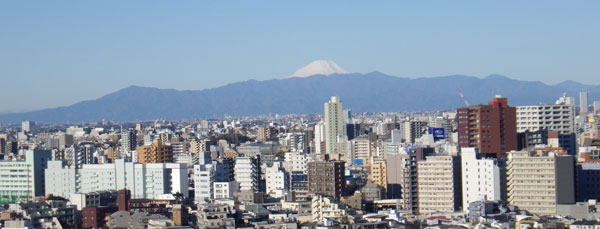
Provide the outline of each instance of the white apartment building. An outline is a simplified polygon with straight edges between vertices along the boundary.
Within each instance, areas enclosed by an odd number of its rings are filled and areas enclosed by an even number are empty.
[[[194,191],[195,196],[193,197],[195,198],[194,202],[197,204],[208,202],[211,198],[213,193],[212,187],[214,182],[214,168],[212,164],[198,164],[193,166],[193,171]]]
[[[574,114],[575,110],[574,105],[568,102],[568,100],[563,97],[558,100],[555,104],[524,106],[516,106],[517,120],[517,132],[522,132],[529,131],[533,132],[544,129],[551,131],[556,131],[562,134],[570,134],[575,132]]]
[[[325,125],[323,121],[321,121],[314,126],[314,137],[313,141],[315,154],[318,158],[323,157],[321,156],[325,154]]]
[[[280,164],[281,163],[274,163],[273,166],[266,168],[266,191],[269,196],[276,198],[283,198],[285,194],[289,188],[289,178],[288,173],[284,171]]]
[[[422,214],[437,213],[435,212],[450,213],[456,211],[460,203],[458,202],[460,185],[457,181],[457,166],[454,157],[443,155],[437,155],[435,156],[427,156],[425,160],[419,161],[417,163],[418,210],[418,214]]]
[[[464,211],[468,211],[469,203],[482,200],[496,201],[500,201],[502,197],[501,178],[501,169],[496,159],[477,158],[477,153],[475,148],[463,148],[461,149],[462,201],[462,206]]]
[[[105,164],[85,164],[81,168],[69,167],[63,167],[61,161],[52,161],[48,162],[49,166],[45,171],[47,180],[46,185],[46,194],[52,194],[67,197],[74,193],[84,193],[107,190],[117,190],[126,189],[130,190],[132,198],[137,199],[161,199],[166,198],[172,194],[180,193],[187,197],[189,184],[187,173],[187,166],[183,164],[169,163],[151,163],[143,164],[130,162],[126,162],[122,159],[117,159],[115,163]]]
[[[14,203],[20,200],[29,200],[37,196],[44,196],[45,178],[43,172],[47,165],[47,162],[52,159],[52,155],[51,151],[43,150],[29,150],[25,152],[25,160],[20,160],[0,161],[0,203]]]
[[[234,177],[235,181],[239,184],[240,191],[259,191],[259,179],[260,173],[257,161],[256,159],[248,157],[237,157],[235,161],[234,172]]]
[[[283,166],[287,172],[291,173],[292,172],[301,172],[305,174],[307,173],[307,168],[308,162],[313,161],[312,157],[308,156],[310,155],[308,154],[297,152],[287,152],[284,159]]]
[[[213,199],[230,199],[234,197],[234,194],[238,189],[237,183],[234,181],[231,181],[227,182],[214,182],[213,185]]]

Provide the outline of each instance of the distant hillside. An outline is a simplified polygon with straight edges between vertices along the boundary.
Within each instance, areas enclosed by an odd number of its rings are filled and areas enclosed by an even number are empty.
[[[255,115],[271,113],[322,113],[322,105],[332,95],[340,96],[345,107],[355,112],[381,112],[404,111],[446,110],[464,106],[456,91],[458,87],[472,103],[485,103],[498,93],[509,98],[510,105],[520,105],[546,103],[553,103],[564,91],[569,96],[578,97],[578,91],[589,90],[589,101],[600,100],[600,86],[584,85],[570,80],[556,85],[548,85],[541,82],[521,81],[497,75],[481,78],[459,75],[412,79],[391,76],[376,72],[365,74],[336,74],[328,76],[320,75],[260,81],[252,80],[234,83],[213,89],[183,91],[132,86],[104,96],[95,100],[84,101],[68,106],[30,112],[0,115],[0,122],[17,122],[23,120],[32,120],[44,122],[68,122],[95,121],[103,119],[121,121],[150,120],[159,118],[174,119],[191,119],[221,117],[225,115]]]

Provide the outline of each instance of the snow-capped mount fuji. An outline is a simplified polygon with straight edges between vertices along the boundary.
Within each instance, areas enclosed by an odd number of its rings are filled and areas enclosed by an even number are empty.
[[[345,74],[350,73],[338,65],[334,61],[328,60],[316,60],[298,70],[293,73],[290,77],[306,77],[316,75],[324,75],[341,74]]]

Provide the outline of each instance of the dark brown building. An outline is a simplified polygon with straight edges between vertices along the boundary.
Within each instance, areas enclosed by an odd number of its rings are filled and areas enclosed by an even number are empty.
[[[345,186],[344,173],[345,167],[344,162],[340,161],[317,161],[313,162],[308,162],[308,179],[309,193],[314,194],[318,194],[332,197],[339,200],[342,195],[344,191]]]
[[[81,213],[82,219],[82,228],[104,228],[106,224],[106,217],[110,216],[110,215],[119,209],[115,206],[101,206],[99,207],[89,207],[83,208]]]
[[[507,99],[498,96],[486,105],[479,105],[462,108],[459,108],[457,112],[459,145],[462,147],[477,147],[480,153],[488,156],[503,157],[506,152],[517,149],[516,114],[516,108],[508,106]]]

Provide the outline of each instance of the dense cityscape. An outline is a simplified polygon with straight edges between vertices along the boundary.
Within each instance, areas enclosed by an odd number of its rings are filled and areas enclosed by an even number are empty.
[[[600,203],[600,132],[599,127],[600,101],[588,101],[587,92],[580,92],[578,98],[558,95],[555,103],[511,107],[510,99],[497,95],[486,104],[472,105],[463,97],[465,106],[452,111],[397,113],[352,113],[340,97],[334,96],[324,103],[322,114],[304,115],[297,114],[182,121],[156,120],[140,122],[115,122],[108,120],[93,123],[55,124],[24,121],[18,125],[2,125],[0,140],[0,222],[3,228],[596,228],[600,227]]]

